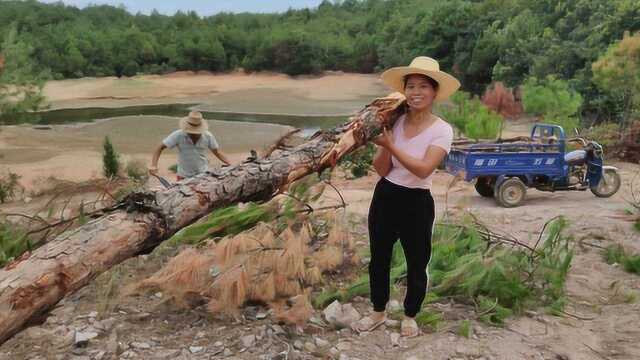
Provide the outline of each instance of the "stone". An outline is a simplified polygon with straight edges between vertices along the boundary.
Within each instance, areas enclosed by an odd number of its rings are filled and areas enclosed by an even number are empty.
[[[217,341],[212,345],[215,347],[222,347],[224,345],[222,341]]]
[[[267,318],[269,314],[264,312],[260,312],[256,314],[256,318],[257,320],[261,320]]]
[[[251,334],[250,335],[246,335],[240,338],[242,344],[244,348],[248,348],[253,346],[255,343],[256,339],[255,335]]]
[[[130,346],[136,349],[146,350],[151,348],[151,345],[145,342],[134,342],[130,343]]]
[[[294,348],[298,350],[302,350],[304,346],[303,342],[300,340],[295,340],[293,346]]]
[[[339,360],[348,360],[350,359],[349,356],[345,355],[347,354],[341,353],[339,356]]]
[[[98,312],[94,311],[93,311],[89,313],[88,316],[90,318],[96,318],[98,316]]]
[[[339,342],[336,346],[336,348],[340,351],[346,351],[351,349],[351,345],[347,342]]]
[[[398,327],[400,323],[398,320],[391,319],[387,319],[385,322],[385,324],[387,327],[394,328]]]
[[[346,304],[342,305],[339,301],[336,300],[324,309],[323,314],[327,322],[338,328],[344,328],[349,327],[352,323],[357,321],[360,319],[360,315],[356,309],[350,304]]]
[[[88,345],[89,341],[90,340],[94,338],[98,337],[99,334],[96,332],[86,332],[76,331],[74,335],[74,346],[77,347],[84,347]]]
[[[285,334],[286,333],[284,329],[279,325],[272,325],[271,327],[273,330],[275,335]]]
[[[316,346],[320,348],[324,348],[329,346],[331,345],[329,341],[323,339],[318,337],[315,337],[314,340]]]
[[[104,351],[99,351],[93,356],[93,360],[103,360],[101,359],[105,358],[106,352]]]
[[[228,357],[233,355],[233,353],[230,349],[226,348],[225,348],[223,352],[223,356]]]
[[[402,306],[399,301],[395,300],[391,300],[390,302],[389,300],[388,307],[389,311],[394,312],[400,311],[402,310]]]
[[[93,325],[96,329],[100,331],[107,332],[111,330],[114,326],[117,320],[113,318],[108,318],[100,321],[96,321]]]
[[[206,335],[206,333],[202,331],[200,331],[196,334],[195,338],[197,339],[204,338]]]
[[[120,358],[128,359],[132,359],[137,357],[137,353],[135,351],[129,350],[127,351],[126,351],[120,355]]]
[[[157,298],[161,298],[163,297],[163,293],[161,292],[157,292],[153,295]]]
[[[193,354],[199,353],[203,351],[204,349],[204,347],[202,346],[190,346],[189,348],[189,352]]]
[[[332,347],[329,351],[329,352],[333,357],[337,357],[338,356],[340,352],[336,347]]]
[[[179,356],[181,355],[182,351],[179,349],[168,349],[166,350],[154,351],[153,358],[156,359],[160,359],[165,360],[163,359],[171,360],[175,359]]]
[[[390,335],[391,343],[393,347],[399,347],[400,345],[400,334],[395,332],[392,332]]]
[[[316,345],[312,342],[306,342],[304,345],[304,350],[308,352],[309,353],[313,353],[317,351],[317,349]]]

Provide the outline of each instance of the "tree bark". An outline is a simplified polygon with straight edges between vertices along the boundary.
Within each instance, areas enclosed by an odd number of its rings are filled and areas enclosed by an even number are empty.
[[[311,173],[335,166],[338,160],[380,133],[382,126],[391,126],[401,111],[404,98],[399,95],[376,100],[343,124],[329,131],[320,131],[305,143],[290,149],[277,150],[267,157],[246,162],[229,168],[213,171],[181,181],[171,188],[160,192],[131,194],[117,206],[106,211],[104,215],[80,227],[62,234],[31,253],[26,253],[0,271],[0,345],[27,326],[38,323],[45,319],[48,311],[64,297],[80,289],[101,273],[131,257],[148,252],[179,230],[211,212],[215,209],[246,201],[265,201],[284,190],[288,184]]]

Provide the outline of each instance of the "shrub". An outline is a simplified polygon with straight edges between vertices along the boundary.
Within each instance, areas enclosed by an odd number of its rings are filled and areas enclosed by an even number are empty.
[[[125,168],[125,172],[129,178],[142,183],[146,182],[148,178],[148,174],[147,167],[145,162],[139,159],[133,159],[128,161]]]
[[[103,173],[106,178],[113,178],[118,177],[120,168],[119,155],[116,151],[108,136],[105,136],[103,147]]]
[[[467,93],[460,91],[453,95],[451,99],[453,103],[453,107],[443,108],[441,112],[445,119],[466,136],[475,140],[482,139],[496,139],[500,134],[502,129],[503,121],[499,115],[483,105],[481,101],[476,98],[473,98]]]
[[[19,183],[20,176],[9,171],[8,172],[0,176],[0,203],[4,203],[8,200],[13,199],[16,195],[16,193],[21,187]]]
[[[0,266],[4,266],[8,262],[17,257],[26,251],[31,250],[32,247],[31,243],[24,230],[14,225],[7,222],[0,222]]]
[[[340,160],[340,165],[345,169],[350,171],[352,175],[356,178],[362,177],[368,175],[369,169],[371,168],[372,164],[376,151],[376,147],[373,143],[368,143],[368,144],[352,153],[345,156]]]
[[[522,112],[522,104],[516,101],[513,92],[501,82],[496,82],[487,88],[482,98],[482,103],[493,111],[499,114],[504,118],[517,118]]]
[[[523,100],[524,110],[528,113],[542,117],[545,123],[556,124],[561,126],[568,132],[579,126],[578,111],[582,105],[583,100],[580,94],[570,88],[568,82],[551,76],[542,80],[532,77],[526,80],[523,86]]]

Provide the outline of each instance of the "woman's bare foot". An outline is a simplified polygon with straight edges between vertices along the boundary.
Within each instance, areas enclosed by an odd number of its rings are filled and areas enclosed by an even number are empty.
[[[420,334],[420,330],[414,318],[407,317],[405,316],[401,323],[401,336],[406,337],[414,337]]]
[[[370,315],[364,317],[354,324],[353,329],[358,332],[366,332],[375,330],[379,326],[383,324],[386,320],[386,312],[377,312],[373,311]]]

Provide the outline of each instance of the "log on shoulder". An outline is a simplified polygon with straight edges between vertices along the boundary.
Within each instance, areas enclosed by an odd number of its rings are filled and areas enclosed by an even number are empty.
[[[400,113],[404,100],[402,96],[394,95],[374,101],[343,124],[329,131],[318,132],[306,142],[293,148],[276,151],[269,156],[187,179],[164,191],[151,193],[134,193],[102,216],[80,227],[62,234],[31,253],[27,253],[0,270],[0,345],[27,326],[43,321],[50,309],[64,297],[80,289],[101,273],[131,257],[150,251],[177,231],[216,209],[241,202],[268,200],[292,182],[309,174],[334,166],[341,157],[362,145],[381,132],[382,126],[390,126]]]

